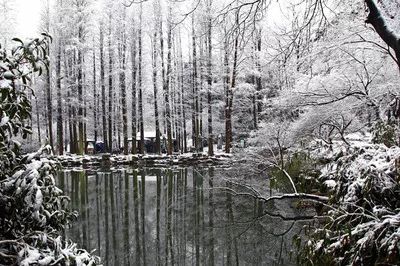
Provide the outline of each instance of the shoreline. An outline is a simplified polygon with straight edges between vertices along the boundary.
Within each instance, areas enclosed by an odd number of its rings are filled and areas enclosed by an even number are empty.
[[[153,154],[139,155],[115,155],[109,154],[87,155],[73,155],[51,156],[48,159],[54,159],[60,163],[64,167],[91,166],[98,166],[107,167],[123,165],[128,166],[153,166],[164,167],[173,166],[183,166],[206,165],[226,165],[231,163],[232,154],[220,153],[216,154],[213,156],[209,156],[205,153],[185,153],[187,154],[171,155],[157,155]]]

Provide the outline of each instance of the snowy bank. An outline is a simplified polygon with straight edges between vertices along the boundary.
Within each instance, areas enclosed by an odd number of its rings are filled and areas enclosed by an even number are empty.
[[[176,165],[181,166],[204,165],[222,165],[229,164],[232,158],[231,154],[221,153],[211,156],[204,153],[185,153],[187,154],[171,155],[172,156],[164,155],[112,155],[108,154],[92,155],[66,155],[53,157],[65,167],[70,167],[88,165],[86,166],[115,165],[150,166],[171,166]]]

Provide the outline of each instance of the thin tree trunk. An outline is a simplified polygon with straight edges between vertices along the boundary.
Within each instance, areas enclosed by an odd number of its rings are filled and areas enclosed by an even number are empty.
[[[94,101],[93,106],[94,126],[94,140],[96,144],[98,137],[98,133],[97,114],[97,88],[96,69],[96,62],[95,49],[93,49],[93,97]],[[93,44],[94,42],[94,37],[93,39]]]
[[[51,79],[51,70],[50,65],[47,69],[46,78],[46,93],[47,115],[48,137],[48,143],[51,147],[51,148],[54,153],[54,146],[53,148],[54,143],[53,134],[53,117],[52,100]],[[47,18],[46,27],[47,32],[50,32],[50,10],[49,1],[47,1],[46,10],[46,14]],[[47,50],[47,54],[49,57],[50,53],[50,46],[48,46]]]
[[[131,149],[132,154],[136,154],[137,152],[137,90],[136,86],[137,74],[137,65],[136,58],[137,52],[136,39],[137,39],[134,19],[132,19],[133,28],[132,29],[131,51],[132,71],[132,122],[131,126],[132,132],[132,151]]]
[[[262,93],[261,95],[262,87],[261,68],[261,64],[260,60],[262,44],[261,32],[261,28],[258,32],[257,39],[257,45],[256,49],[257,53],[256,56],[257,76],[256,81],[257,101],[257,114],[258,118],[260,117],[262,110]]]
[[[126,82],[125,78],[126,64],[126,47],[125,26],[125,22],[122,27],[121,33],[120,54],[120,59],[121,63],[120,70],[120,76],[121,98],[122,105],[123,133],[123,138],[124,154],[127,155],[129,151],[128,150],[128,121],[127,112],[126,89]],[[123,21],[125,21],[126,13],[125,9],[124,8],[123,17]]]
[[[193,79],[193,113],[192,117],[193,121],[194,140],[194,144],[196,152],[199,152],[199,120],[198,116],[199,112],[198,86],[197,60],[196,40],[194,20],[194,15],[192,15],[192,49]]]
[[[226,153],[230,153],[232,145],[232,134],[233,136],[232,129],[232,115],[233,95],[233,91],[236,85],[237,67],[238,55],[239,35],[240,37],[239,29],[238,27],[237,31],[238,31],[235,38],[234,47],[234,52],[233,63],[231,81],[230,87],[228,88],[227,95],[226,119],[226,142],[225,151]]]
[[[111,154],[113,151],[113,125],[112,121],[113,105],[113,60],[112,41],[111,43],[112,37],[112,15],[110,11],[109,16],[109,37],[108,41],[109,55],[109,81],[108,88],[109,86],[108,109],[108,141],[109,141],[108,146],[108,150]]]
[[[162,13],[161,7],[160,0],[157,1],[158,11],[158,15],[160,18],[159,31],[160,49],[161,63],[162,77],[163,91],[164,101],[165,99],[165,94],[166,74],[166,70],[164,58],[164,43],[163,32]],[[166,111],[164,107],[163,109],[163,129],[164,135],[166,132]]]
[[[207,77],[208,88],[207,93],[208,115],[208,153],[209,157],[214,155],[213,144],[213,128],[212,124],[213,120],[212,115],[212,78],[213,80],[212,73],[212,16],[211,14],[212,0],[208,0],[208,10],[207,8],[208,14],[208,25],[207,33],[208,33],[207,37],[208,43],[207,42],[208,48],[208,53],[207,72],[208,70]]]
[[[171,57],[172,35],[172,10],[170,6],[169,7],[169,16],[168,29],[167,40],[168,44],[167,65],[166,82],[164,85],[165,101],[167,129],[168,149],[167,148],[168,155],[172,155],[173,149],[172,131],[171,118],[171,113],[169,99],[169,87],[171,76],[171,62],[172,58]]]
[[[83,107],[84,109],[83,102],[83,56],[80,46],[78,49],[78,56],[77,60],[78,70],[77,76],[78,88],[78,118],[79,122],[78,123],[79,139],[78,154],[84,154],[84,127],[83,120],[84,112]],[[83,30],[81,26],[80,26],[78,30],[78,38],[79,44],[82,40],[83,36]]]
[[[181,112],[182,116],[183,130],[183,152],[186,153],[187,151],[187,140],[186,121],[186,108],[184,102],[184,76],[184,71],[182,51],[182,43],[180,31],[179,32],[179,45],[180,73],[181,96],[180,103],[182,111]]]
[[[160,155],[161,150],[160,129],[159,123],[158,102],[158,96],[157,75],[157,26],[158,28],[160,22],[156,21],[155,26],[153,37],[152,47],[153,51],[152,52],[153,72],[153,76],[154,98],[154,105],[155,121],[156,143],[155,148],[155,152]]]
[[[198,97],[199,99],[199,108],[198,112],[199,116],[198,115],[199,123],[199,149],[202,153],[203,151],[203,101],[204,81],[204,49],[203,36],[201,36],[199,42],[199,71],[199,80],[200,78],[198,90],[199,89]]]
[[[48,124],[49,144],[52,148],[53,150],[53,143],[54,145],[53,138],[53,121],[52,116],[53,118],[52,111],[52,101],[51,88],[50,67],[46,76],[46,84],[47,104],[47,112]]]
[[[143,94],[142,73],[142,66],[143,62],[142,49],[142,2],[140,5],[139,26],[138,41],[139,49],[138,53],[139,59],[138,57],[139,62],[138,63],[138,72],[139,98],[139,118],[140,132],[141,138],[140,140],[139,151],[142,155],[143,154],[145,153],[144,146],[144,122],[143,111],[144,113],[143,106]]]
[[[37,127],[38,131],[38,139],[40,147],[42,145],[41,134],[40,118],[40,114],[38,106],[38,98],[39,97],[35,96],[36,110]]]
[[[61,81],[61,44],[62,46],[61,40],[61,36],[59,36],[59,38],[57,50],[56,71],[56,75],[57,97],[57,140],[58,146],[57,150],[59,155],[63,155],[64,151],[64,147],[63,143],[64,139],[63,132],[63,127],[62,102]]]
[[[106,152],[107,151],[111,151],[110,150],[108,146],[107,129],[106,112],[106,98],[105,79],[105,75],[104,48],[104,42],[103,23],[101,20],[100,25],[100,75],[101,89],[102,117],[102,130],[103,140],[105,147]]]

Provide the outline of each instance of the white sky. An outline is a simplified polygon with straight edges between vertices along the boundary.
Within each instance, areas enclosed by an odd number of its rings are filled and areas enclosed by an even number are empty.
[[[35,37],[39,34],[40,14],[41,14],[42,0],[15,0],[16,4],[16,9],[17,18],[16,20],[17,24],[15,30],[18,37],[26,38],[29,37]]]

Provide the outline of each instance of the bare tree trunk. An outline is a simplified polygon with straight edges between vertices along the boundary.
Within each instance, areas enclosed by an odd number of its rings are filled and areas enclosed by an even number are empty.
[[[73,79],[73,72],[72,68],[73,64],[73,61],[66,53],[64,49],[64,67],[66,75],[67,81],[67,106],[68,118],[69,148],[69,152],[71,153],[75,153],[75,149],[73,129],[73,116],[71,100],[71,96],[74,84],[71,82]]]
[[[227,101],[228,105],[226,111],[226,142],[225,151],[226,153],[230,153],[232,145],[233,136],[232,127],[232,116],[233,94],[233,89],[235,88],[236,84],[237,67],[238,51],[239,33],[238,33],[235,39],[234,48],[234,54],[232,71],[231,82],[230,86],[227,93]]]
[[[59,38],[57,50],[56,71],[56,76],[57,98],[57,140],[58,146],[57,150],[59,155],[63,155],[64,151],[64,147],[63,143],[64,139],[63,132],[63,115],[62,102],[61,81],[61,44],[62,46],[61,40],[61,36],[59,36]]]
[[[199,91],[198,95],[199,107],[198,113],[199,127],[199,149],[202,153],[203,151],[203,135],[204,137],[203,130],[203,101],[204,81],[204,66],[205,68],[204,59],[204,51],[205,41],[203,44],[203,39],[205,40],[204,36],[201,36],[199,42],[199,54],[200,52],[199,59],[199,88],[198,86]]]
[[[103,23],[101,20],[100,25],[100,75],[101,89],[102,117],[102,129],[103,141],[105,146],[105,150],[108,151],[110,150],[108,146],[107,130],[106,111],[106,98],[105,79],[105,75],[104,48],[104,42]]]
[[[49,143],[48,143],[52,148],[53,151],[53,143],[54,145],[53,138],[53,126],[52,103],[51,86],[50,69],[49,67],[46,77],[46,85],[47,105],[47,111],[48,125]]]
[[[78,56],[77,60],[78,70],[77,76],[78,88],[78,117],[79,123],[78,121],[79,141],[78,154],[84,154],[84,127],[83,120],[84,112],[83,107],[84,109],[83,102],[83,55],[81,49],[81,47],[78,47]],[[81,26],[79,26],[78,31],[78,39],[79,43],[81,43],[83,36],[83,30]]]
[[[182,118],[183,134],[183,152],[186,153],[187,151],[187,140],[186,121],[186,107],[184,103],[185,101],[184,96],[185,98],[184,89],[184,68],[183,64],[182,47],[182,42],[180,32],[179,30],[179,45],[180,73],[180,77],[181,95],[180,102]]]
[[[171,113],[169,99],[169,88],[171,76],[171,63],[172,57],[171,59],[172,37],[172,10],[170,6],[169,7],[169,15],[168,30],[167,39],[168,45],[167,64],[166,81],[164,85],[166,116],[167,128],[168,150],[167,148],[168,155],[172,155],[173,149],[172,131],[171,118]]]
[[[179,52],[180,47],[179,45],[178,38],[174,38],[174,91],[176,96],[174,98],[175,114],[175,123],[177,150],[181,152],[182,154],[183,146],[183,140],[182,138],[183,134],[182,130],[183,130],[181,115],[182,108],[181,107],[181,86],[180,69],[179,56],[180,50]]]
[[[51,148],[54,153],[54,146],[53,148],[54,143],[53,134],[53,118],[52,101],[51,80],[51,70],[50,65],[47,69],[46,78],[46,95],[47,113],[48,135],[48,143],[51,147]],[[50,32],[50,10],[49,1],[47,1],[46,6],[46,14],[47,18],[46,23],[46,28],[47,32]],[[47,49],[47,54],[49,57],[50,53],[50,46],[48,46]]]
[[[86,90],[84,86],[83,99],[84,99],[83,102],[84,109],[83,114],[83,132],[84,138],[84,152],[86,155],[87,151],[87,115],[87,99]],[[86,75],[83,75],[83,84],[86,84]],[[84,65],[84,60],[83,63]]]
[[[194,128],[193,126],[194,134],[194,143],[196,151],[197,152],[199,152],[199,116],[198,118],[199,112],[199,108],[198,87],[198,83],[197,62],[196,37],[194,21],[194,16],[192,13],[192,44],[193,48],[192,53],[193,59],[192,57],[193,71],[193,108],[194,116],[192,117],[194,124],[193,122]]]
[[[236,84],[236,74],[237,58],[237,54],[239,34],[237,33],[235,40],[234,47],[234,59],[232,75],[231,79],[231,83],[229,86],[229,65],[228,44],[226,38],[224,43],[225,53],[225,58],[224,60],[226,75],[225,85],[226,89],[226,95],[225,118],[225,152],[230,154],[232,143],[232,110],[233,94],[232,90]]]
[[[132,19],[133,24],[132,31],[131,50],[132,72],[132,122],[131,126],[132,132],[132,154],[136,154],[137,152],[137,99],[137,90],[136,85],[137,77],[136,79],[137,73],[137,65],[136,58],[137,52],[136,39],[137,39],[134,19]]]
[[[123,130],[123,138],[124,154],[127,155],[129,151],[128,150],[128,121],[127,112],[126,89],[126,82],[125,78],[126,64],[126,44],[125,27],[125,23],[124,23],[121,30],[120,55],[120,63],[121,61],[120,70],[120,80],[121,96],[122,108],[122,112],[123,126],[122,124]],[[126,13],[126,12],[124,8],[123,15],[123,21],[125,21]]]
[[[207,93],[208,115],[208,153],[209,157],[214,155],[213,144],[213,130],[212,121],[213,123],[212,114],[212,79],[213,81],[212,72],[212,16],[211,14],[212,0],[208,0],[208,5],[207,10],[208,14],[207,29],[207,37],[208,53],[207,60],[208,58],[207,65],[207,78],[208,88]]]
[[[257,40],[256,51],[257,51],[256,58],[257,76],[256,80],[257,102],[257,117],[259,118],[261,114],[262,110],[262,92],[261,94],[262,89],[262,85],[261,68],[261,64],[260,60],[262,44],[262,39],[261,28],[258,32],[257,36]]]
[[[143,61],[142,50],[142,2],[140,5],[139,25],[138,42],[139,47],[138,54],[139,58],[137,59],[139,60],[138,65],[138,77],[139,93],[138,97],[139,103],[139,118],[140,132],[141,138],[140,140],[139,151],[142,155],[143,154],[145,153],[144,146],[144,124],[143,111],[144,113],[143,106],[143,94],[142,73],[142,67]]]
[[[166,70],[164,58],[164,44],[163,31],[162,14],[160,0],[157,1],[158,11],[158,15],[160,18],[159,31],[160,49],[161,63],[162,77],[163,91],[164,101],[165,99],[165,89],[166,79]],[[163,115],[162,113],[163,121],[163,129],[164,135],[166,132],[166,109],[164,108],[162,109]]]
[[[112,153],[113,151],[113,125],[112,120],[113,106],[113,59],[112,42],[111,44],[112,36],[112,15],[110,11],[109,16],[109,37],[108,41],[109,55],[109,85],[108,83],[109,88],[108,95],[109,93],[108,102],[109,102],[108,107],[108,142],[109,140],[108,147],[108,152]]]
[[[158,20],[156,20],[154,32],[153,36],[152,47],[153,51],[152,52],[153,81],[154,95],[154,103],[155,123],[156,143],[155,148],[155,152],[160,155],[161,150],[160,129],[159,123],[158,102],[158,96],[157,75],[157,27],[159,27],[159,23]],[[157,8],[155,5],[155,9]],[[158,14],[156,14],[157,18]]]
[[[96,144],[98,137],[97,112],[97,89],[96,68],[96,62],[95,49],[93,49],[93,96],[94,100],[93,107],[94,125],[94,140]],[[95,45],[94,38],[93,39],[93,45]]]
[[[39,145],[41,146],[42,141],[41,138],[41,133],[40,118],[40,114],[38,106],[38,98],[39,97],[35,96],[36,110],[37,127],[38,131],[38,137]]]

